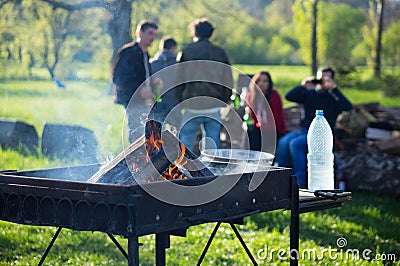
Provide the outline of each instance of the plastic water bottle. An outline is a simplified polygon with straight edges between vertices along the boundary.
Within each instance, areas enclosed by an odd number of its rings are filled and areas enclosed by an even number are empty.
[[[316,110],[316,116],[313,120],[309,128],[307,137],[308,151],[307,159],[308,161],[308,187],[310,191],[321,190],[334,190],[334,155],[332,151],[333,149],[333,136],[332,131],[327,121],[323,115],[323,110]]]
[[[240,106],[242,106],[242,107],[246,105],[247,92],[247,88],[246,87],[242,87],[242,90],[240,96]]]

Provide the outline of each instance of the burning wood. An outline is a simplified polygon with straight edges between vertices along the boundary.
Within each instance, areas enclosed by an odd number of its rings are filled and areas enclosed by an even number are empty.
[[[181,179],[204,176],[213,176],[212,172],[188,149],[168,131],[161,132],[161,124],[153,120],[146,122],[146,128],[145,135],[132,144],[125,150],[119,154],[111,161],[105,165],[95,174],[87,182],[113,183],[116,184],[133,184],[137,182],[141,183],[155,181]]]

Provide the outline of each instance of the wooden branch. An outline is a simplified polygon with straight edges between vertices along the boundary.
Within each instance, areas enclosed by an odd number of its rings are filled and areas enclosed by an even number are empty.
[[[72,11],[80,10],[85,9],[97,7],[100,7],[105,8],[107,5],[107,1],[103,0],[95,0],[83,2],[76,4],[67,4],[67,3],[54,0],[41,0],[53,6],[54,9],[60,8],[65,10]]]
[[[128,148],[123,151],[116,156],[110,161],[99,169],[93,176],[89,178],[87,182],[112,183],[119,183],[131,177],[132,176],[131,171],[134,167],[139,168],[146,163],[145,139],[144,135],[128,146]]]
[[[186,149],[184,155],[187,160],[186,164],[182,166],[190,173],[192,177],[214,176],[212,172],[202,163],[192,151],[185,147]],[[163,142],[164,147],[167,151],[171,149],[170,147],[180,147],[183,145],[178,139],[176,139],[174,135],[168,131],[164,131],[162,135]],[[182,151],[182,150],[179,148],[180,150],[180,155]]]
[[[169,131],[165,131],[161,132],[162,125],[154,120],[151,120],[146,123],[145,134],[105,165],[86,182],[94,182],[116,184],[122,184],[126,185],[138,183],[144,183],[158,180],[171,166],[175,165],[180,173],[184,173],[186,178],[195,177],[213,176],[212,172],[199,160],[195,154],[188,149]],[[154,150],[147,154],[150,149],[145,146],[150,144],[145,142],[147,138],[162,137],[162,147],[158,150]],[[150,155],[150,161],[146,158]]]
[[[6,4],[11,2],[14,0],[7,0],[0,2],[0,9]]]
[[[121,184],[125,185],[139,183],[145,183],[158,180],[162,175],[172,164],[178,157],[179,151],[179,147],[175,146],[173,149],[169,149],[168,158],[166,154],[164,148],[162,148],[155,153],[151,158],[151,161],[145,164],[140,171],[133,176],[131,176],[121,182]]]

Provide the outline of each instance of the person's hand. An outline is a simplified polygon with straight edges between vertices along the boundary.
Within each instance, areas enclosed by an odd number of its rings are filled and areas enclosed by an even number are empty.
[[[304,78],[301,83],[302,86],[308,89],[309,88],[315,87],[315,85],[313,81],[315,80],[315,77],[314,76],[311,76]]]
[[[140,93],[141,97],[144,99],[148,100],[155,99],[156,97],[154,93],[148,88],[144,86],[144,87],[141,88]]]
[[[157,88],[156,89],[160,90],[162,89],[164,85],[163,86],[163,81],[159,78],[155,78],[153,81],[153,87]]]

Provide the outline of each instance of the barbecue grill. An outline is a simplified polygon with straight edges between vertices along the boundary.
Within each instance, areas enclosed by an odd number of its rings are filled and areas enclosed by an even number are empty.
[[[256,265],[256,261],[247,247],[235,225],[242,222],[243,218],[258,213],[281,209],[291,209],[290,242],[291,252],[297,252],[299,243],[299,213],[302,212],[340,206],[344,201],[349,199],[349,193],[340,193],[320,192],[321,199],[311,194],[301,199],[303,204],[299,205],[299,191],[296,180],[290,169],[262,165],[242,168],[240,164],[233,167],[229,161],[223,162],[225,171],[219,171],[217,175],[211,171],[176,139],[172,134],[166,132],[163,139],[158,135],[158,144],[154,141],[154,133],[147,139],[143,137],[130,145],[124,152],[118,155],[105,166],[91,165],[46,169],[31,171],[0,171],[0,219],[14,223],[41,226],[54,226],[59,227],[38,264],[43,264],[46,257],[62,228],[84,231],[99,231],[107,234],[127,259],[129,265],[139,265],[139,237],[150,234],[156,234],[156,265],[165,265],[165,249],[169,247],[170,234],[184,236],[190,226],[212,222],[217,223],[197,264],[201,263],[221,223],[229,223],[252,262]],[[181,202],[200,195],[213,200],[192,204],[174,204],[150,193],[171,191],[171,183],[191,191],[189,187],[201,188],[198,195],[187,193]],[[124,250],[113,235],[119,235],[128,238],[128,252]],[[215,198],[211,195],[221,186],[226,188],[225,192]],[[297,265],[296,253],[292,255],[290,264]],[[133,164],[136,172],[131,172]],[[174,176],[181,179],[168,179]],[[148,161],[142,159],[149,155]]]
[[[41,259],[39,265],[43,263],[62,227],[82,231],[99,231],[108,234],[128,261],[128,265],[139,265],[139,248],[138,237],[149,234],[156,234],[156,265],[165,265],[165,249],[169,247],[169,235],[184,236],[187,229],[194,225],[211,222],[218,222],[199,260],[200,265],[221,222],[229,223],[255,266],[255,261],[236,228],[235,223],[240,222],[241,218],[258,213],[281,209],[291,209],[290,236],[290,250],[298,250],[299,238],[299,213],[341,206],[346,201],[351,199],[351,192],[337,193],[335,198],[316,197],[311,193],[300,191],[300,198],[295,176],[291,175],[291,169],[283,168],[272,168],[268,171],[266,179],[254,190],[250,192],[248,188],[253,173],[244,173],[230,191],[218,199],[206,204],[195,206],[176,206],[158,200],[145,192],[141,186],[155,186],[162,190],[166,182],[175,182],[186,186],[197,185],[212,181],[217,176],[168,181],[161,181],[140,185],[134,184],[128,185],[89,183],[85,181],[100,168],[100,164],[48,169],[32,171],[0,171],[0,220],[21,224],[40,226],[54,226],[58,229]],[[120,235],[128,238],[128,249],[127,253],[112,235]],[[297,259],[291,259],[291,265],[297,265]],[[217,178],[230,178],[229,174]]]
[[[6,221],[22,224],[42,226],[53,226],[83,231],[100,231],[111,235],[120,235],[128,238],[128,251],[127,256],[129,265],[138,265],[139,260],[138,243],[138,237],[149,234],[182,234],[189,226],[210,222],[232,222],[246,216],[275,209],[290,208],[292,195],[291,188],[293,183],[290,169],[280,168],[271,169],[263,183],[251,193],[248,189],[251,173],[244,173],[232,189],[220,198],[209,203],[197,206],[177,206],[165,203],[151,196],[144,191],[142,186],[154,186],[162,190],[166,182],[174,182],[187,186],[199,185],[211,181],[217,177],[205,177],[170,181],[160,181],[139,185],[135,184],[130,185],[90,183],[84,182],[99,169],[100,165],[81,166],[47,169],[32,171],[3,171],[0,175],[0,219]],[[164,252],[159,247],[158,256],[166,256]],[[230,175],[218,177],[229,179]]]

